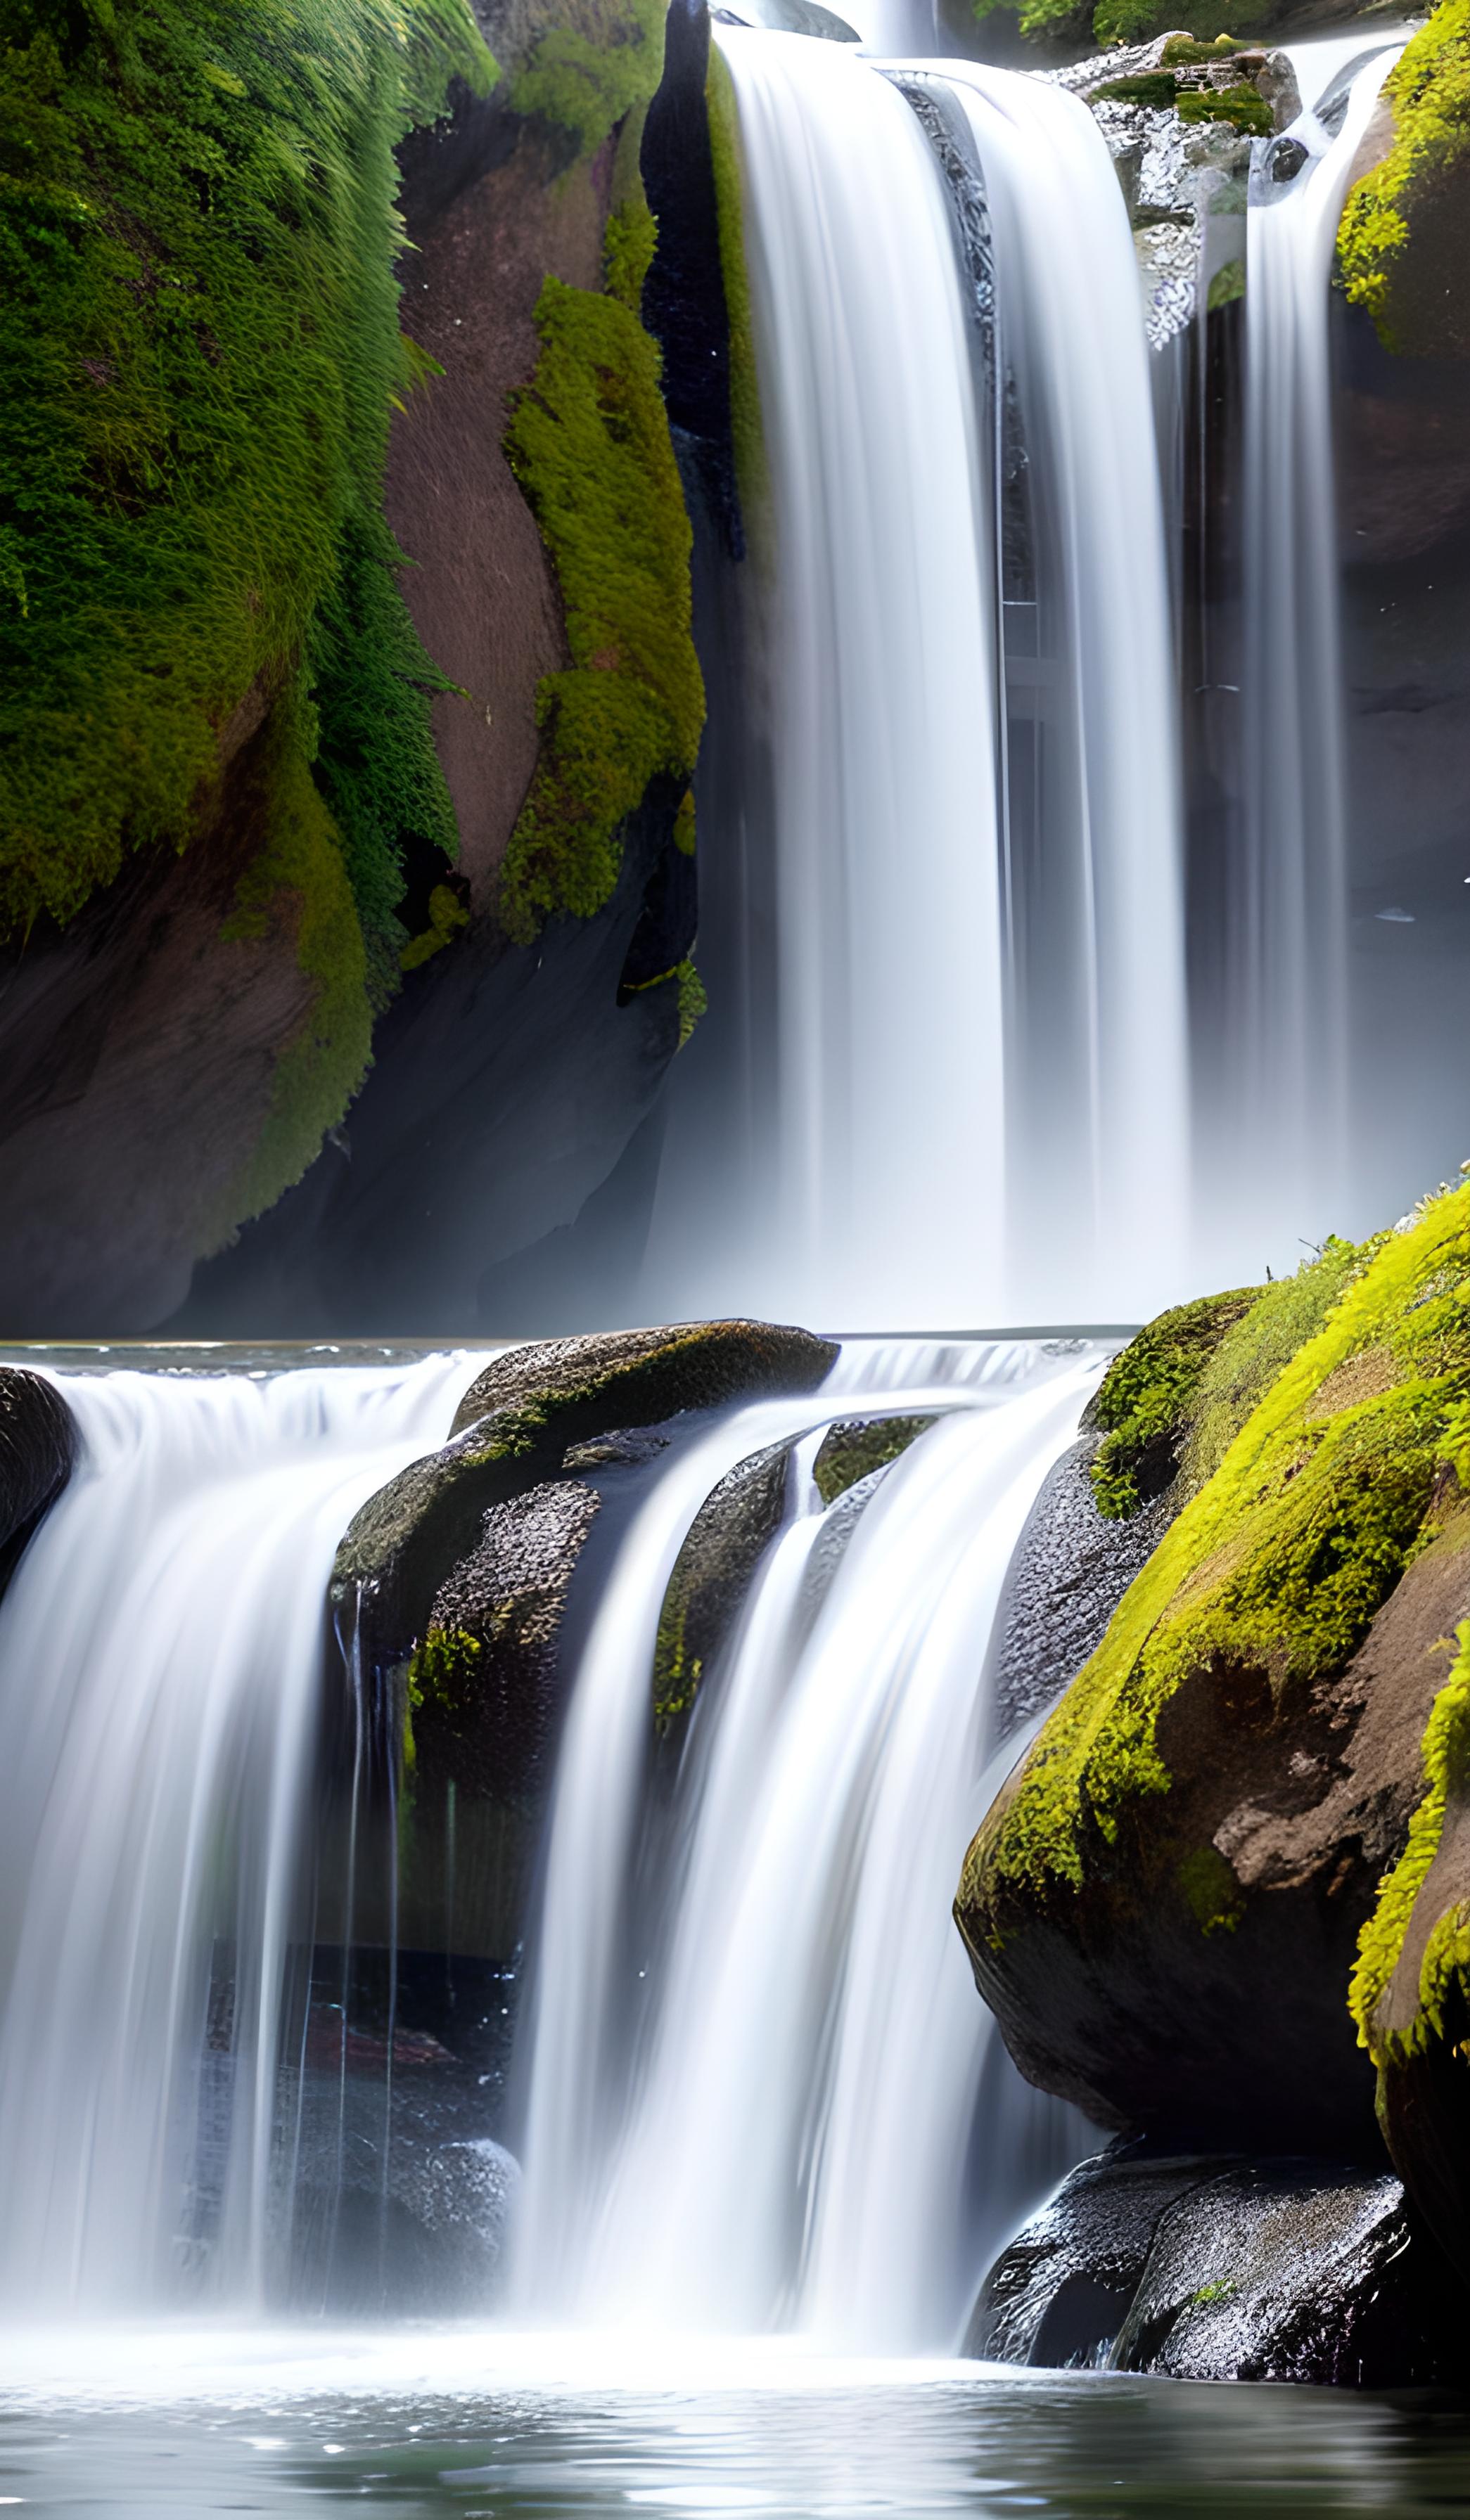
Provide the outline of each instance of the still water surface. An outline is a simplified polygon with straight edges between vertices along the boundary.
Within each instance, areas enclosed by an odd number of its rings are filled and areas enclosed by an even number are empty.
[[[927,2515],[1036,2512],[1067,2520],[1128,2520],[1133,2513],[1275,2516],[1389,2511],[1403,2518],[1470,2509],[1470,2413],[1441,2399],[1364,2399],[1286,2389],[1199,2387],[1087,2375],[1021,2374],[949,2364],[832,2364],[785,2349],[571,2345],[456,2330],[347,2338],[214,2337],[197,2330],[0,2342],[0,2506],[69,2513],[304,2513],[311,2504],[477,2519],[573,2520],[571,2515],[756,2513],[772,2520],[927,2520]]]

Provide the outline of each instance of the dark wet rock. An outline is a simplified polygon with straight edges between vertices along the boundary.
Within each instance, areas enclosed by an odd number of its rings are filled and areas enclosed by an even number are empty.
[[[1294,181],[1309,161],[1309,152],[1298,139],[1283,137],[1275,143],[1267,154],[1266,168],[1270,182],[1283,185]]]
[[[652,1461],[669,1445],[669,1434],[657,1428],[615,1431],[570,1447],[563,1459],[562,1469],[567,1473],[586,1471],[618,1465],[640,1466]]]
[[[540,1485],[486,1511],[478,1546],[453,1567],[434,1598],[427,1634],[411,1664],[412,1719],[416,1771],[425,1785],[451,1778],[461,1792],[515,1798],[542,1785],[560,1692],[560,1634],[573,1575],[601,1503],[598,1491],[575,1479]]]
[[[1151,2156],[1136,2149],[1109,2151],[1080,2164],[1000,2254],[985,2279],[962,2349],[971,2358],[1054,2367],[1090,2364],[1099,2361],[1119,2333],[1140,2283],[1161,2219],[1172,2204],[1218,2167],[1209,2156]]]
[[[475,1380],[458,1409],[450,1432],[455,1435],[488,1414],[533,1401],[563,1411],[608,1397],[602,1429],[655,1424],[677,1412],[815,1389],[836,1361],[838,1345],[798,1328],[741,1319],[640,1330],[625,1330],[538,1342],[499,1357]]]
[[[1263,2161],[1238,2164],[1187,2191],[1164,2214],[1138,2289],[1112,2350],[1112,2367],[1194,2379],[1234,2379],[1379,2388],[1462,2382],[1470,2332],[1470,2309],[1433,2241],[1412,2223],[1398,2179],[1311,2161]]]
[[[381,2134],[382,2093],[366,2092],[346,2130],[339,2186],[335,2160],[304,2161],[292,2215],[293,2288],[298,2299],[339,2314],[446,2316],[483,2312],[491,2302],[520,2168],[513,2155],[489,2138],[468,2138],[432,2147],[396,2133],[385,2178],[379,2143],[367,2129],[375,2113]]]
[[[656,1721],[662,1731],[688,1710],[738,1617],[760,1558],[778,1531],[785,1511],[790,1448],[784,1443],[767,1448],[737,1464],[714,1488],[694,1521],[671,1573],[660,1618],[655,1654],[654,1700]]]
[[[992,1676],[992,1736],[997,1742],[1046,1708],[1081,1668],[1101,1641],[1115,1608],[1171,1521],[1176,1502],[1168,1489],[1128,1520],[1109,1520],[1100,1513],[1092,1490],[1090,1467],[1100,1438],[1084,1434],[1049,1471],[1013,1556],[997,1622]]]
[[[817,1387],[836,1359],[837,1347],[801,1329],[738,1321],[555,1340],[509,1351],[480,1374],[457,1413],[449,1444],[407,1468],[359,1509],[337,1554],[333,1594],[344,1608],[356,1607],[364,1655],[375,1665],[403,1658],[428,1626],[432,1601],[451,1570],[477,1547],[486,1511],[559,1472],[569,1449],[639,1426],[658,1426],[680,1413]]]
[[[845,1492],[878,1468],[888,1466],[936,1421],[932,1413],[924,1416],[860,1418],[834,1422],[818,1450],[813,1464],[813,1480],[824,1506],[830,1506]]]
[[[862,1516],[892,1468],[892,1462],[882,1464],[842,1492],[824,1515],[822,1526],[814,1542],[804,1575],[799,1617],[804,1632],[808,1634],[836,1578]]]
[[[79,1438],[72,1414],[55,1383],[23,1368],[0,1367],[0,1592],[37,1523],[68,1482],[76,1458]]]
[[[1248,2159],[1152,2153],[1136,2145],[1084,2162],[1002,2252],[986,2278],[966,2341],[966,2352],[987,2359],[1053,2367],[1099,2366],[1186,2378],[1395,2387],[1460,2381],[1470,2333],[1470,2306],[1390,2173],[1311,2158]]]

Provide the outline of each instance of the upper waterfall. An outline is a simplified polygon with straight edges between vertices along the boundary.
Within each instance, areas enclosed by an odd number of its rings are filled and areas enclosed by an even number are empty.
[[[1104,139],[1076,99],[1031,79],[964,65],[877,63],[840,45],[723,27],[718,38],[737,100],[766,490],[753,489],[754,548],[769,561],[746,623],[760,804],[748,815],[739,865],[713,869],[701,926],[727,1048],[719,1101],[672,1142],[658,1236],[682,1300],[749,1299],[852,1326],[1147,1310],[1181,1282],[1189,1188],[1181,847],[1167,568],[1141,306],[1128,221]],[[1058,1179],[1067,1179],[1068,1231],[1053,1232]]]

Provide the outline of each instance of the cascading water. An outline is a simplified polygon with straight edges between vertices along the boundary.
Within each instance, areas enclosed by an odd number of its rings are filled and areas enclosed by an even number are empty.
[[[848,1349],[818,1403],[745,1410],[666,1475],[628,1535],[585,1652],[562,1750],[549,1848],[516,2260],[517,2307],[551,2318],[745,2330],[776,2325],[877,2351],[952,2348],[986,2248],[1029,2201],[1020,2165],[1036,2129],[1006,2137],[988,2112],[969,2213],[962,2179],[991,2026],[977,1999],[947,1912],[964,1847],[999,1774],[985,1776],[989,1711],[982,1678],[1009,1556],[1046,1471],[1067,1445],[1102,1363],[1099,1351],[1016,1345],[954,1354]],[[681,1539],[707,1487],[744,1454],[794,1440],[791,1509],[720,1671],[706,1677],[674,1788],[672,1826],[660,1830],[650,1799],[651,1670],[659,1604]],[[810,1480],[813,1429],[875,1404],[939,1419],[882,1477],[854,1525],[850,1499],[822,1511]],[[1034,2095],[1045,2183],[1084,2145],[1080,2123]]]
[[[7,1748],[0,1792],[0,2313],[133,2311],[177,2297],[180,2278],[238,2308],[259,2304],[269,2281],[283,2005],[289,1946],[309,1931],[308,1823],[318,1732],[326,1587],[337,1543],[359,1503],[441,1436],[476,1364],[440,1356],[408,1368],[185,1376],[125,1372],[71,1376],[65,1385],[85,1448],[73,1480],[26,1551],[0,1611],[0,1698]],[[188,2201],[207,2155],[213,2183],[205,2268],[179,2264],[201,2251]],[[221,2005],[218,1955],[231,1960]]]
[[[752,834],[734,898],[714,873],[701,930],[741,1053],[749,1162],[734,1192],[709,1174],[712,1138],[726,1156],[742,1126],[674,1128],[655,1243],[708,1303],[739,1299],[853,1325],[1148,1308],[1183,1282],[1187,1111],[1180,848],[1167,582],[1142,318],[1128,221],[1104,141],[1077,100],[1018,76],[953,64],[875,64],[835,43],[722,28],[718,40],[737,97],[768,506],[757,498],[753,547],[775,555],[758,636],[768,687],[770,867]],[[982,229],[989,202],[994,270],[978,274],[953,248],[957,157]],[[1069,1231],[1055,1236],[1050,1202],[1066,1174]]]
[[[1338,534],[1332,451],[1329,284],[1337,231],[1354,159],[1398,47],[1363,53],[1341,42],[1291,47],[1307,108],[1286,136],[1258,146],[1248,213],[1245,486],[1245,853],[1227,912],[1226,1177],[1232,1184],[1290,1182],[1313,1214],[1330,1222],[1345,1192],[1349,1056],[1347,851]]]

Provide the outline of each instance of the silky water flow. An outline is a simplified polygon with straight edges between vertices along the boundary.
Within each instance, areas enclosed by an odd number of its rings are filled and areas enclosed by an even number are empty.
[[[829,2347],[877,2352],[953,2351],[986,2253],[1088,2142],[1080,2119],[1020,2086],[997,2047],[949,1914],[966,1844],[1017,1745],[996,1745],[987,1673],[1010,1555],[1047,1471],[1072,1440],[1103,1357],[1079,1343],[934,1348],[850,1344],[818,1401],[744,1410],[664,1477],[624,1541],[579,1671],[559,1762],[538,1953],[513,2306],[518,2318],[668,2330],[797,2330]],[[712,1481],[772,1442],[792,1444],[788,1519],[758,1573],[737,1636],[702,1687],[670,1789],[655,1754],[650,1681],[660,1605],[682,1537]],[[839,1417],[877,1409],[932,1415],[935,1423],[881,1476],[823,1509],[810,1473],[821,1431]]]
[[[668,1280],[654,1299],[743,1304],[850,1326],[1126,1316],[1176,1294],[1188,1270],[1188,1111],[1180,823],[1168,575],[1141,303],[1127,215],[1104,140],[1079,101],[1030,78],[956,63],[874,61],[842,44],[720,25],[717,44],[735,96],[760,425],[759,480],[747,481],[749,660],[741,697],[763,785],[702,894],[701,951],[717,973],[731,1108],[681,1127],[678,1080],[653,1249]],[[712,1051],[696,1041],[691,1078],[707,1075]]]
[[[327,1587],[336,1547],[356,1507],[410,1460],[441,1440],[475,1362],[439,1356],[407,1368],[192,1375],[122,1372],[69,1375],[64,1385],[84,1448],[71,1481],[25,1551],[0,1610],[0,1701],[7,1747],[0,1791],[0,2315],[128,2313],[204,2295],[235,2309],[259,2308],[278,2279],[283,2206],[279,2088],[289,1950],[309,1932],[310,1857]]]

